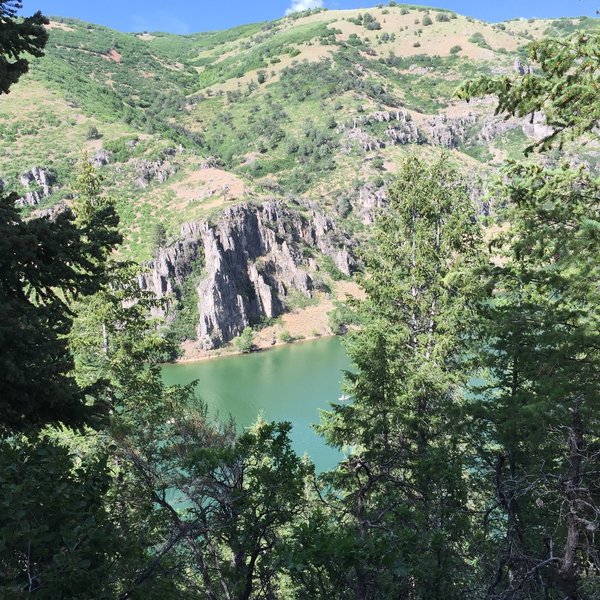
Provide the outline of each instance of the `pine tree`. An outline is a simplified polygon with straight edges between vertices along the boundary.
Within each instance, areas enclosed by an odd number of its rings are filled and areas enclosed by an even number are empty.
[[[116,232],[117,217],[110,208],[98,213],[81,228],[76,226],[73,215],[67,211],[52,221],[43,218],[24,221],[15,207],[15,195],[0,200],[0,388],[0,422],[6,427],[21,429],[57,422],[74,425],[88,421],[95,411],[88,406],[70,374],[73,365],[66,338],[72,323],[69,303],[81,295],[94,293],[101,284],[107,252],[121,239]]]
[[[9,93],[9,88],[14,84],[28,71],[29,65],[28,56],[41,57],[49,35],[43,25],[50,23],[38,10],[33,16],[22,19],[17,18],[17,11],[22,8],[22,2],[15,0],[0,0],[0,37],[2,41],[0,47],[0,95]]]
[[[490,280],[491,297],[480,306],[478,353],[487,376],[472,407],[477,427],[474,437],[480,445],[480,490],[488,488],[488,539],[498,551],[489,577],[492,597],[537,597],[586,598],[584,586],[597,586],[600,581],[600,556],[593,536],[600,523],[600,479],[596,446],[600,435],[600,398],[598,391],[600,364],[600,266],[600,185],[583,172],[566,169],[551,171],[535,166],[515,165],[506,170],[500,192],[507,208],[501,216],[505,226],[491,241],[492,254],[488,268],[476,275]]]
[[[497,77],[484,76],[476,80],[469,81],[458,90],[457,95],[468,100],[475,96],[493,94],[498,96],[497,114],[508,113],[516,116],[533,118],[536,112],[542,112],[554,132],[536,144],[546,150],[556,142],[562,143],[566,140],[572,140],[584,135],[597,136],[597,129],[600,122],[600,83],[598,77],[598,66],[600,62],[600,35],[595,31],[577,33],[565,40],[548,38],[532,43],[528,46],[529,57],[536,67],[531,69],[523,76],[512,78],[507,76]]]
[[[461,366],[461,338],[468,334],[467,281],[463,275],[477,256],[479,230],[464,182],[444,157],[431,166],[415,158],[406,161],[389,193],[389,206],[375,227],[372,245],[365,257],[367,276],[362,283],[369,298],[355,307],[362,323],[346,344],[357,371],[347,376],[347,389],[354,402],[337,406],[325,418],[321,430],[330,444],[347,451],[349,456],[325,479],[341,497],[339,515],[343,538],[351,531],[354,541],[349,550],[356,560],[346,578],[347,594],[360,599],[391,597],[439,599],[464,598],[464,580],[468,572],[464,546],[469,526],[459,418],[460,388],[466,382]]]
[[[72,214],[68,211],[51,220],[46,218],[23,220],[15,205],[16,193],[0,197],[0,424],[4,427],[21,430],[58,422],[76,426],[88,422],[101,407],[89,406],[70,374],[73,364],[66,340],[72,321],[69,305],[77,296],[94,293],[100,286],[107,255],[120,238],[116,232],[117,218],[112,207],[104,207],[78,226]],[[39,13],[24,19],[18,19],[15,12],[23,6],[14,0],[1,0],[0,5],[0,32],[3,36],[0,51],[0,92],[7,93],[9,89],[28,69],[28,56],[41,57],[48,34],[43,26],[49,21]]]

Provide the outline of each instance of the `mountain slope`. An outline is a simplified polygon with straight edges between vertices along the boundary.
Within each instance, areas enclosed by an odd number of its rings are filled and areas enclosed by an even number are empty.
[[[290,221],[299,223],[309,214],[330,215],[337,223],[330,227],[341,234],[338,250],[349,251],[365,237],[378,207],[385,201],[385,183],[393,174],[401,157],[411,152],[434,153],[445,147],[473,176],[474,195],[480,187],[476,180],[507,157],[518,156],[526,145],[547,133],[542,121],[528,122],[493,116],[491,99],[466,104],[453,98],[454,89],[464,80],[482,74],[509,74],[531,68],[523,63],[525,44],[546,34],[563,35],[577,28],[597,28],[597,19],[514,21],[492,25],[446,11],[399,4],[359,11],[317,11],[218,32],[179,36],[161,33],[128,34],[70,19],[52,18],[46,58],[33,61],[31,73],[0,105],[0,129],[7,143],[0,155],[0,176],[6,188],[21,191],[25,211],[45,211],[70,199],[77,163],[85,151],[103,173],[106,189],[116,199],[126,239],[120,255],[142,262],[156,255],[157,224],[165,224],[167,242],[177,242],[182,224],[201,221],[222,222],[221,211],[241,203],[248,219],[255,205],[278,198],[294,212]],[[288,240],[299,257],[290,272],[299,267],[310,273],[312,284],[303,286],[263,276],[278,312],[259,308],[253,318],[238,318],[232,335],[261,316],[273,317],[290,306],[295,291],[317,299],[333,289],[339,274],[319,248],[293,236]],[[183,304],[185,277],[200,277],[191,265],[178,266],[179,275],[163,285],[161,278],[171,276],[156,269],[157,292],[168,288],[176,298],[173,307]],[[597,168],[596,147],[577,148],[575,159]],[[251,274],[255,251],[242,279]],[[193,319],[202,321],[203,315],[193,311]],[[227,341],[218,330],[214,338]]]

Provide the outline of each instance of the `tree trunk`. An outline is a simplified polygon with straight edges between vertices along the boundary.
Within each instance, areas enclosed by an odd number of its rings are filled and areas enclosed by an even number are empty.
[[[583,420],[581,413],[581,399],[575,401],[571,414],[571,426],[569,430],[569,454],[568,458],[569,468],[566,481],[564,482],[567,534],[564,553],[559,569],[561,589],[565,595],[565,600],[579,600],[579,575],[577,567],[577,556],[580,544],[580,518],[579,511],[582,501],[582,472],[584,436]]]

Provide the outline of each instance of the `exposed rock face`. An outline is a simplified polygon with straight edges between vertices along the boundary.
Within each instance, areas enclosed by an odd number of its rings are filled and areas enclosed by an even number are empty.
[[[33,214],[37,218],[46,218],[51,221],[54,221],[59,215],[69,211],[69,208],[64,201],[58,203],[50,208],[42,209]]]
[[[379,210],[387,204],[387,191],[385,187],[378,188],[372,183],[368,183],[360,189],[356,198],[353,203],[354,209],[359,216],[364,225],[374,225]]]
[[[42,201],[43,197],[38,191],[34,191],[30,192],[26,192],[24,196],[16,200],[16,206],[37,206]]]
[[[140,278],[141,288],[153,291],[160,298],[176,293],[191,272],[195,262],[202,258],[204,275],[197,289],[199,316],[197,331],[198,343],[204,349],[217,348],[237,336],[248,326],[265,317],[275,317],[285,312],[287,295],[294,290],[310,297],[314,288],[309,269],[316,266],[315,261],[306,257],[307,250],[316,250],[330,257],[342,272],[349,274],[357,268],[349,239],[340,232],[333,220],[319,212],[311,205],[304,205],[305,214],[291,209],[276,200],[258,206],[243,204],[232,207],[223,212],[216,224],[204,222],[186,224],[181,230],[181,239],[170,247],[160,250],[149,273]]]
[[[389,143],[393,145],[400,145],[424,142],[424,137],[413,121],[411,115],[407,111],[398,110],[394,111],[379,111],[363,117],[352,119],[354,120],[340,130],[345,131],[348,139],[358,141],[366,153],[384,147]],[[368,133],[364,128],[377,123],[390,123],[385,132],[386,139],[379,139]]]
[[[513,129],[521,128],[528,137],[538,140],[547,136],[553,131],[545,123],[544,115],[535,113],[533,120],[520,119],[512,117],[507,119],[501,116],[484,116],[474,112],[469,112],[463,116],[453,117],[443,114],[428,117],[417,125],[409,112],[402,110],[378,112],[354,119],[338,130],[341,133],[345,133],[345,150],[349,152],[351,148],[350,142],[358,142],[364,152],[371,152],[390,145],[421,144],[425,143],[450,149],[457,148],[471,139],[475,141],[490,143],[500,136]],[[372,125],[378,123],[390,123],[384,133],[372,133]]]
[[[497,137],[511,130],[519,127],[519,122],[513,118],[509,119],[493,116],[485,119],[478,136],[479,139],[485,142],[492,142]]]
[[[178,152],[176,148],[167,148],[156,161],[151,161],[144,159],[138,160],[136,164],[136,176],[134,183],[141,188],[145,188],[155,179],[162,183],[164,182],[176,172],[177,168],[165,159],[174,155]]]
[[[523,64],[520,58],[516,58],[514,65],[514,71],[518,74],[522,76],[529,74],[534,74],[534,67],[530,65]]]
[[[200,169],[220,168],[224,165],[220,159],[213,156],[209,156],[204,159],[200,166]]]
[[[112,153],[103,149],[101,149],[91,158],[91,162],[93,166],[99,168],[105,166],[109,164],[112,157]]]
[[[52,185],[55,181],[54,177],[49,170],[41,167],[35,167],[32,169],[22,174],[20,178],[21,184],[25,187],[30,187],[32,183],[42,188],[45,196],[50,195]]]
[[[52,186],[55,182],[55,177],[49,170],[42,167],[35,167],[29,171],[23,173],[20,177],[20,182],[23,187],[28,188],[32,187],[37,188],[26,192],[24,196],[16,201],[17,206],[36,206],[45,198],[51,195],[52,191]]]
[[[362,148],[364,152],[370,152],[377,149],[385,147],[385,142],[370,135],[361,127],[356,127],[347,131],[346,135],[348,140],[353,141],[357,141]],[[347,146],[346,151],[350,151],[351,146]]]
[[[470,113],[462,117],[451,118],[444,114],[433,116],[425,123],[425,133],[429,142],[433,145],[440,146],[447,148],[455,148],[465,141],[468,135],[468,130],[478,123],[478,116],[474,113]]]
[[[424,141],[424,137],[420,131],[412,121],[405,121],[399,124],[392,124],[386,131],[387,136],[394,145],[401,145],[417,143],[421,143]]]
[[[539,141],[546,137],[550,136],[554,131],[554,129],[546,124],[546,120],[545,115],[541,112],[535,112],[522,126],[523,131],[527,136]]]

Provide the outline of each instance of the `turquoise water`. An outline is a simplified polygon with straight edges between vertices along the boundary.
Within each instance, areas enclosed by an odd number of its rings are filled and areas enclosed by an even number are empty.
[[[294,449],[301,455],[307,453],[315,463],[318,470],[325,470],[333,467],[341,456],[337,451],[328,447],[314,431],[311,425],[319,422],[319,409],[328,409],[330,404],[338,402],[341,395],[341,382],[344,370],[350,368],[350,362],[338,337],[300,343],[253,354],[221,358],[203,362],[172,365],[166,365],[163,370],[164,383],[186,385],[198,379],[197,396],[206,402],[211,415],[223,420],[233,416],[239,428],[250,426],[260,414],[268,421],[290,421],[293,426],[291,436]]]

